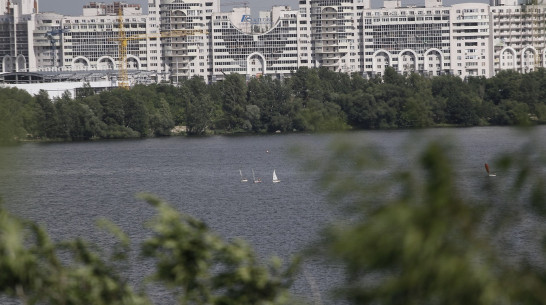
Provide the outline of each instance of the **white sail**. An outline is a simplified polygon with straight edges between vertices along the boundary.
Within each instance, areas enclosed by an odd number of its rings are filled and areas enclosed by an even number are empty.
[[[276,173],[275,169],[273,172],[273,177],[272,179],[273,183],[277,183],[280,182],[280,181],[277,176]]]
[[[253,169],[252,168],[253,178],[253,183],[260,183],[262,182],[260,178],[257,178],[256,180],[255,174]]]
[[[240,169],[239,172],[240,170],[241,182],[247,182],[248,180],[247,179],[243,177],[242,172]]]

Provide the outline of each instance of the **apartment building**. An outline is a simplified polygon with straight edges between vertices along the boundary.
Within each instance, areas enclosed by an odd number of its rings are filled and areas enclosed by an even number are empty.
[[[497,0],[491,8],[491,12],[492,20],[491,24],[492,40],[492,62],[495,74],[500,71],[509,69],[524,73],[536,70],[539,67],[545,67],[546,45],[546,6],[534,4],[520,4],[515,0]]]
[[[162,47],[162,57],[166,70],[169,74],[172,81],[176,82],[181,79],[186,79],[195,76],[199,76],[207,79],[206,71],[209,71],[211,51],[211,42],[209,34],[213,14],[219,11],[219,0],[190,0],[186,1],[166,0],[159,1],[155,0],[149,0],[149,7],[150,12],[163,34],[161,41]],[[190,33],[188,30],[196,31]]]
[[[107,4],[91,2],[83,8],[83,16],[63,16],[60,23],[61,37],[61,51],[58,68],[64,71],[86,72],[91,71],[96,74],[102,74],[104,79],[122,79],[125,72],[130,84],[152,81],[159,81],[164,73],[161,58],[161,43],[157,23],[153,22],[148,15],[143,14],[140,5],[134,5],[118,2]],[[126,58],[122,63],[121,58]],[[125,44],[122,48],[121,44]]]
[[[359,62],[362,60],[363,49],[362,40],[362,13],[366,10],[370,8],[370,0],[301,0],[300,4],[307,18],[311,31],[311,47],[315,65],[317,67],[321,66],[337,72],[360,72]]]
[[[490,30],[490,22],[489,5],[478,3],[468,3],[464,4],[456,4],[451,7],[451,30],[450,34],[451,38],[451,73],[462,77],[473,76],[480,76],[489,77],[493,76],[490,48],[491,47]]]
[[[281,78],[288,75],[303,66],[310,67],[309,34],[309,28],[301,25],[306,23],[298,12],[292,10],[288,7],[274,7],[269,17],[262,13],[263,22],[255,23],[248,19],[249,13],[247,8],[235,9],[230,13],[217,13],[213,15],[211,31],[211,68],[210,73],[212,81],[221,80],[228,73],[238,73],[253,77],[268,74]],[[197,73],[207,73],[201,70]]]
[[[510,69],[523,73],[533,71],[546,65],[546,6],[537,2],[525,4],[520,0],[494,0],[490,3],[466,3],[444,6],[441,0],[424,0],[424,5],[401,6],[401,0],[385,0],[381,8],[372,8],[370,0],[300,0],[297,10],[287,6],[274,6],[270,11],[260,12],[255,19],[248,7],[235,8],[228,12],[222,12],[221,0],[148,0],[148,14],[143,13],[139,5],[116,2],[110,4],[91,2],[84,6],[82,16],[63,16],[54,12],[39,13],[38,0],[0,0],[0,67],[2,72],[31,71],[93,72],[105,79],[112,79],[120,75],[120,69],[130,74],[132,83],[139,82],[137,75],[156,81],[168,80],[174,83],[196,76],[210,82],[221,81],[229,72],[242,74],[249,78],[267,74],[282,79],[301,67],[325,67],[335,72],[359,73],[366,77],[380,76],[388,65],[400,73],[416,72],[429,76],[452,74],[462,77],[477,76],[490,77],[501,71]],[[126,42],[125,48],[119,48],[122,41]]]
[[[33,51],[33,32],[35,28],[35,19],[38,8],[37,0],[0,0],[0,72],[6,73],[16,71],[30,71],[36,69],[35,59]]]
[[[400,7],[400,0],[385,1],[384,8],[367,10],[362,15],[363,23],[364,59],[361,68],[367,76],[381,75],[387,66],[391,66],[400,73],[408,73],[415,72],[432,76],[451,72],[450,25],[451,8],[443,7],[441,1],[426,1],[423,7],[412,6],[406,7]]]

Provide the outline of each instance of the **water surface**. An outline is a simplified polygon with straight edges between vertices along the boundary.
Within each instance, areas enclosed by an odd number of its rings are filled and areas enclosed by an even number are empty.
[[[303,170],[303,160],[294,156],[291,151],[294,146],[299,146],[309,158],[327,154],[330,142],[341,139],[357,144],[376,145],[396,168],[417,163],[415,152],[431,139],[451,139],[454,148],[453,155],[459,165],[456,170],[461,179],[462,187],[475,192],[484,175],[483,162],[489,162],[500,153],[515,151],[530,141],[543,150],[546,128],[538,127],[531,131],[512,128],[484,127],[478,128],[371,131],[311,135],[307,134],[280,134],[264,136],[218,136],[203,138],[190,138],[178,137],[135,140],[64,143],[32,143],[0,149],[4,161],[0,173],[0,193],[8,210],[15,214],[42,224],[56,241],[81,237],[108,247],[113,241],[107,234],[97,229],[95,223],[101,217],[109,218],[129,234],[138,250],[138,242],[151,234],[144,223],[153,217],[155,211],[144,202],[134,197],[139,191],[153,193],[168,201],[178,210],[203,220],[215,231],[225,238],[242,238],[248,241],[263,259],[276,255],[288,259],[319,237],[320,229],[332,221],[342,219],[342,215],[334,206],[327,203],[324,192],[316,187],[317,175]],[[336,265],[309,262],[304,266],[306,277],[301,276],[293,288],[295,295],[311,297],[313,284],[317,286],[323,301],[327,300],[327,292],[341,279],[341,269]],[[137,283],[152,271],[152,266],[143,262],[135,255],[132,259],[129,275]],[[168,296],[156,291],[153,296],[157,303],[167,302]],[[273,168],[283,182],[276,184],[271,182]],[[252,184],[252,170],[264,181],[259,184]],[[239,170],[250,180],[246,183],[240,183]]]

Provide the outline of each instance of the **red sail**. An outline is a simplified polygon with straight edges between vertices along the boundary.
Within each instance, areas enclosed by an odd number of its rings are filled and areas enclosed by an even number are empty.
[[[487,163],[485,163],[485,168],[488,174],[490,173],[489,167]]]

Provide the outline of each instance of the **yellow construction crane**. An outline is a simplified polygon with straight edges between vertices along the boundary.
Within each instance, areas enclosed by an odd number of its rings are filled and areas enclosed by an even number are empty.
[[[127,51],[128,41],[135,40],[139,40],[157,38],[181,37],[185,36],[202,35],[208,34],[207,30],[197,29],[186,29],[174,30],[153,34],[141,34],[128,36],[124,29],[123,12],[122,6],[120,7],[118,13],[118,24],[119,28],[118,37],[113,39],[119,43],[119,76],[118,86],[125,89],[129,89],[130,86],[128,77],[127,66]]]

